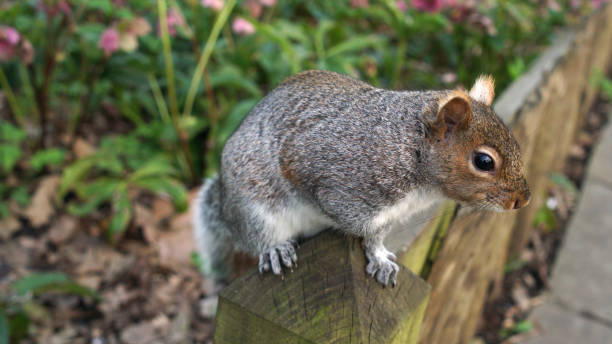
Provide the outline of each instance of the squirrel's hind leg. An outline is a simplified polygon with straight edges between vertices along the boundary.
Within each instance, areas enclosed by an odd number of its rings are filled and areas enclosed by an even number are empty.
[[[302,200],[294,199],[286,202],[283,206],[271,207],[260,204],[249,204],[250,211],[244,212],[249,214],[249,225],[251,236],[248,241],[255,245],[251,251],[259,258],[259,269],[261,273],[271,271],[275,274],[281,274],[284,268],[291,269],[297,266],[296,239],[300,237],[308,237],[334,225],[333,221],[312,205]]]

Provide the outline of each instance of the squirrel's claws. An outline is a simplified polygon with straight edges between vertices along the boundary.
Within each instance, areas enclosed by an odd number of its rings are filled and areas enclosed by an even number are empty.
[[[283,273],[283,267],[291,270],[292,272],[294,267],[297,268],[297,255],[292,242],[285,242],[269,249],[259,256],[259,269],[261,273],[263,273],[271,270],[274,274],[279,275]]]
[[[368,259],[368,263],[366,266],[366,272],[373,278],[380,283],[385,287],[391,282],[393,288],[397,283],[397,274],[399,271],[399,266],[389,258],[394,256],[391,252],[385,251],[383,255],[377,255],[370,252],[366,251],[366,255]]]

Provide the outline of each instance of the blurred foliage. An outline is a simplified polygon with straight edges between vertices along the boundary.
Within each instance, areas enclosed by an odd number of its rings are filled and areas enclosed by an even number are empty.
[[[7,295],[0,295],[0,344],[17,343],[26,337],[31,320],[44,318],[49,316],[48,312],[44,304],[36,297],[38,296],[53,293],[64,293],[82,297],[90,298],[98,302],[101,298],[96,292],[73,281],[65,274],[53,272],[41,272],[39,273],[33,273],[14,282],[11,286],[11,292]]]
[[[557,219],[553,210],[552,210],[544,204],[538,210],[534,215],[533,224],[536,228],[541,228],[546,231],[550,231],[558,227]]]
[[[11,172],[23,154],[22,145],[27,136],[25,132],[19,128],[7,122],[0,122],[0,176],[5,175]],[[9,205],[9,201],[15,201],[20,207],[25,207],[29,201],[29,196],[24,186],[20,186],[8,185],[0,181],[0,220],[7,218],[10,212]]]
[[[562,188],[567,192],[571,194],[575,194],[579,191],[578,190],[577,186],[565,175],[561,173],[556,172],[552,172],[549,177],[551,182],[556,185]]]
[[[612,101],[612,79],[606,78],[601,70],[593,70],[591,77],[591,83],[594,87],[599,88],[605,97],[610,101]]]
[[[509,261],[505,263],[504,268],[504,274],[507,274],[518,270],[524,267],[527,263],[525,260],[518,258]]]
[[[590,1],[518,1],[505,0],[471,1],[362,1],[184,0],[4,0],[0,6],[0,85],[10,110],[0,117],[0,176],[18,176],[18,183],[0,184],[0,216],[8,216],[8,202],[28,203],[28,191],[20,186],[47,172],[62,173],[59,196],[74,214],[85,215],[106,206],[113,213],[107,227],[111,236],[124,230],[130,223],[134,201],[143,192],[168,195],[181,210],[186,207],[186,189],[217,170],[221,147],[256,102],[285,78],[304,69],[324,69],[345,73],[378,86],[397,89],[451,88],[459,84],[468,86],[481,72],[494,75],[500,90],[523,73],[540,50],[551,41],[558,27],[566,25],[594,7]],[[95,153],[78,157],[73,148],[76,139],[85,137],[97,147]]]
[[[510,328],[505,328],[501,329],[499,334],[501,338],[505,339],[514,335],[515,335],[528,332],[534,329],[534,325],[531,321],[527,320],[523,320],[516,323]]]

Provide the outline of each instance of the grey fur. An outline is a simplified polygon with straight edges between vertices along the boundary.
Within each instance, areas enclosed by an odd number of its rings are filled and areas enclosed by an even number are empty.
[[[430,124],[437,115],[439,100],[452,91],[425,91],[413,92],[382,90],[337,73],[322,71],[308,71],[290,78],[271,92],[254,107],[225,145],[222,156],[220,176],[208,190],[206,197],[197,200],[197,207],[202,209],[203,221],[209,223],[194,231],[214,230],[218,225],[219,241],[231,239],[224,233],[230,232],[235,248],[260,257],[260,272],[271,270],[276,274],[281,273],[281,264],[289,268],[297,262],[291,242],[299,233],[288,238],[278,238],[285,234],[282,228],[271,228],[278,214],[279,223],[292,223],[294,214],[290,210],[298,207],[319,226],[326,224],[339,230],[362,237],[369,263],[366,271],[383,284],[395,283],[398,267],[381,244],[389,226],[372,226],[372,220],[383,208],[391,206],[411,191],[418,189],[440,192],[437,170],[441,165],[431,144]],[[204,250],[217,244],[200,245]],[[223,247],[227,242],[218,242]]]
[[[196,206],[193,220],[197,251],[201,260],[201,268],[203,273],[219,280],[227,278],[229,274],[229,269],[228,261],[231,257],[233,246],[231,238],[231,233],[221,215],[219,180],[217,176],[206,181],[199,191],[195,201]]]

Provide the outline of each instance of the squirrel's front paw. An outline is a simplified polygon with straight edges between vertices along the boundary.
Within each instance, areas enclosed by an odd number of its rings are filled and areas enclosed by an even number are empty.
[[[262,273],[272,270],[273,273],[278,275],[282,273],[281,263],[287,268],[297,267],[297,256],[293,242],[289,241],[275,246],[266,251],[259,256],[259,271]]]
[[[372,251],[366,249],[366,256],[368,260],[368,263],[366,267],[366,271],[370,276],[375,277],[377,281],[385,286],[390,282],[394,287],[397,282],[397,275],[399,271],[399,266],[390,259],[395,259],[395,255],[383,248],[382,250]]]

